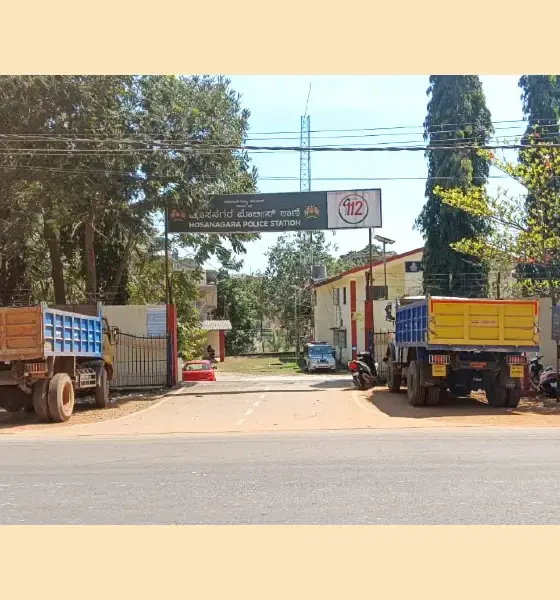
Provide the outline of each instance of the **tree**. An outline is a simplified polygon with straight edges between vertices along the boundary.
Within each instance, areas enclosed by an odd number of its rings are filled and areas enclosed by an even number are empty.
[[[473,237],[484,232],[486,227],[484,220],[475,214],[460,213],[455,207],[444,204],[434,190],[436,186],[445,189],[459,188],[466,191],[472,186],[479,187],[485,185],[489,171],[488,158],[477,153],[476,145],[485,144],[492,132],[491,116],[486,104],[479,76],[430,76],[428,112],[424,125],[424,137],[430,147],[426,153],[428,161],[428,176],[425,193],[427,201],[415,224],[425,239],[424,260],[424,284],[426,293],[437,295],[460,296],[485,296],[487,292],[486,270],[484,264],[476,257],[465,258],[453,245],[460,240]],[[452,149],[437,149],[442,146]]]
[[[490,226],[481,234],[466,237],[454,243],[454,249],[469,255],[480,261],[494,260],[511,271],[515,270],[522,294],[541,294],[551,297],[553,303],[557,303],[560,286],[560,270],[555,259],[560,253],[560,195],[554,183],[560,175],[560,149],[549,143],[535,142],[532,137],[530,147],[523,149],[523,158],[517,163],[509,163],[486,151],[479,152],[495,166],[521,184],[527,192],[521,196],[513,196],[502,190],[494,197],[489,196],[483,187],[445,189],[440,187],[434,191],[445,205],[461,211],[462,214],[488,220]],[[531,203],[526,203],[529,195],[533,198]]]
[[[265,273],[266,281],[264,294],[267,303],[266,310],[273,315],[286,334],[288,342],[294,344],[298,335],[302,338],[310,335],[313,317],[314,295],[311,283],[312,271],[312,255],[314,264],[327,266],[327,272],[331,272],[335,261],[330,252],[331,247],[325,240],[324,232],[314,233],[311,247],[310,236],[302,233],[281,235],[267,253],[268,263]]]
[[[232,150],[209,151],[210,146],[238,147],[246,137],[249,115],[225,77],[91,76],[0,76],[0,147],[4,155],[0,185],[0,267],[3,278],[2,296],[10,303],[26,289],[27,301],[53,300],[60,304],[79,301],[127,302],[131,265],[140,259],[138,249],[151,252],[161,224],[161,216],[166,205],[188,211],[198,208],[211,193],[245,193],[255,191],[257,175],[245,153]],[[201,262],[209,252],[231,259],[244,250],[244,242],[258,236],[217,235],[209,237],[184,235],[174,239],[175,248],[194,251]]]
[[[560,139],[559,121],[560,117],[560,81],[557,75],[523,75],[518,82],[522,92],[521,96],[523,112],[528,122],[525,134],[522,139],[522,144],[559,143]],[[526,201],[529,208],[534,205],[535,200],[530,192],[526,195]],[[550,184],[560,193],[560,180],[551,180]],[[526,155],[522,148],[519,154],[519,160],[523,163]],[[530,279],[531,272],[526,269],[524,274]],[[558,262],[560,256],[552,257]],[[534,272],[536,276],[543,273]],[[537,284],[537,280],[532,283]]]
[[[258,337],[263,317],[263,307],[262,298],[260,293],[262,278],[248,275],[233,275],[225,269],[220,269],[217,278],[217,292],[218,298],[217,317],[223,319],[228,319],[231,323],[232,329],[226,336],[226,350],[228,354],[236,355],[255,351],[255,342]]]
[[[543,141],[556,141],[559,131],[558,123],[560,116],[560,82],[557,75],[523,75],[519,81],[519,86],[523,92],[521,97],[523,112],[528,121],[524,142],[530,137],[534,139],[533,133],[538,133]]]

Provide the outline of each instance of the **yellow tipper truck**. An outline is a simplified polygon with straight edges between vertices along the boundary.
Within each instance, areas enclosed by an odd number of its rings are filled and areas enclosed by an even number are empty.
[[[394,338],[389,344],[385,360],[388,364],[388,388],[396,393],[405,382],[410,405],[417,406],[437,404],[442,390],[449,389],[453,395],[464,396],[476,390],[485,391],[488,402],[493,407],[517,407],[521,396],[521,382],[524,376],[527,352],[539,352],[538,300],[503,300],[424,297],[400,300],[396,309]]]

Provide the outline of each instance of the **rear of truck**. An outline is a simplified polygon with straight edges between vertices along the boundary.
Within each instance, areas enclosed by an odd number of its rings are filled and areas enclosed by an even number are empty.
[[[514,408],[518,405],[521,395],[521,382],[524,376],[527,352],[539,352],[538,324],[538,300],[500,300],[445,298],[429,297],[397,308],[394,339],[388,352],[389,371],[388,386],[391,391],[397,391],[405,380],[409,402],[414,406],[438,404],[442,390],[449,390],[453,395],[466,396],[477,390],[484,390],[490,406]]]
[[[108,379],[104,358],[104,327],[99,305],[93,315],[81,314],[50,308],[44,304],[34,307],[0,307],[0,406],[9,412],[16,412],[23,409],[30,412],[35,412],[39,420],[60,422],[68,420],[73,412],[75,392],[95,389],[96,404],[103,407],[108,401]]]

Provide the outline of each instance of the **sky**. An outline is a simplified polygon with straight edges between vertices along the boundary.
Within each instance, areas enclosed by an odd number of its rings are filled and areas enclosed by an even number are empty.
[[[235,76],[230,78],[233,89],[240,93],[243,107],[250,111],[249,144],[299,146],[300,117],[306,112],[310,115],[311,145],[401,145],[406,142],[422,145],[422,126],[426,113],[428,76]],[[422,246],[422,237],[412,227],[425,201],[424,194],[427,165],[423,152],[323,152],[311,154],[311,189],[316,191],[382,188],[383,228],[374,232],[396,241],[391,250],[403,252]],[[299,152],[251,153],[251,158],[258,171],[258,191],[263,193],[299,191]],[[520,121],[523,117],[517,76],[481,76],[487,103],[493,121]],[[260,240],[249,244],[242,271],[247,273],[264,270],[267,261],[265,253],[275,242],[279,234],[262,234]],[[326,232],[326,239],[337,246],[336,255],[368,246],[368,230]],[[495,123],[497,138],[521,134],[524,130],[524,123]],[[507,180],[491,179],[490,190],[498,186],[512,189]],[[364,180],[359,178],[394,178],[419,178],[407,180]],[[381,131],[377,128],[405,128]],[[217,264],[210,262],[207,268],[215,268]],[[324,130],[347,130],[342,133]],[[272,177],[289,178],[273,181]]]

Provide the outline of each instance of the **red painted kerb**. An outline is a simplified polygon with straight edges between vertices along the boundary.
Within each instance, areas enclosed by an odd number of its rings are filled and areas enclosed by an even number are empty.
[[[356,311],[357,306],[356,297],[356,281],[351,279],[350,284],[350,301],[351,323],[351,340],[352,356],[352,360],[355,360],[357,356],[357,332]]]

